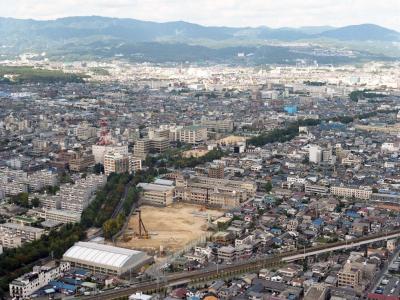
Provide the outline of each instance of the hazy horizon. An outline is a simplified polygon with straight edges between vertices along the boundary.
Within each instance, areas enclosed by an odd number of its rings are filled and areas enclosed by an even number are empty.
[[[387,0],[377,3],[371,0],[341,0],[337,1],[329,0],[322,1],[310,0],[299,2],[295,0],[282,0],[278,2],[267,0],[249,0],[245,2],[236,0],[227,0],[216,2],[212,0],[199,0],[195,1],[173,0],[169,1],[163,0],[87,0],[83,3],[78,0],[16,0],[0,2],[0,17],[7,17],[20,19],[51,20],[68,17],[87,16],[97,16],[117,18],[128,18],[146,21],[161,22],[182,21],[207,26],[248,27],[258,27],[263,26],[274,28],[291,27],[295,28],[313,26],[328,26],[339,27],[369,23],[400,31],[400,2],[396,0]]]

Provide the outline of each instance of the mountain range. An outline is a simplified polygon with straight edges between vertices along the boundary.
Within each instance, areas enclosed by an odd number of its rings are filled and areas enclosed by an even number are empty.
[[[171,53],[161,60],[169,59],[175,61],[173,53],[176,49],[176,58],[182,57],[179,49],[191,52],[198,52],[203,53],[199,59],[210,59],[221,54],[220,52],[244,52],[252,55],[262,48],[276,49],[280,51],[284,48],[289,51],[299,52],[298,45],[314,45],[308,50],[301,49],[300,53],[310,51],[310,56],[316,51],[311,49],[317,47],[328,49],[334,47],[351,51],[358,57],[400,57],[400,33],[396,31],[372,24],[353,25],[337,28],[326,26],[292,28],[246,27],[226,27],[204,26],[181,21],[160,23],[130,19],[123,19],[93,16],[86,17],[70,17],[47,21],[27,20],[8,18],[0,18],[0,55],[7,56],[24,52],[46,52],[49,56],[62,57],[107,57],[120,56],[139,57],[143,60],[153,60],[147,54],[148,50],[152,51],[165,49]],[[193,55],[194,60],[198,59],[197,55]],[[300,54],[298,59],[303,59]]]

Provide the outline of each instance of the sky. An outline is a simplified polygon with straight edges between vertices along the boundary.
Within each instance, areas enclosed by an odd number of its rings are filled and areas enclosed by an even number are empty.
[[[0,0],[0,17],[29,18],[44,20],[70,16],[81,16],[94,15],[155,21],[159,22],[180,20],[210,26],[231,26],[242,27],[247,26],[291,27],[328,25],[335,26],[342,26],[366,23],[372,23],[400,31],[400,0]]]

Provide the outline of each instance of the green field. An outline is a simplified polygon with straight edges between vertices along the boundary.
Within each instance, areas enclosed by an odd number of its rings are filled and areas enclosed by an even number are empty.
[[[65,73],[59,70],[51,70],[41,69],[30,67],[8,66],[0,66],[0,83],[16,84],[25,83],[66,83],[71,82],[80,83],[85,81],[83,79],[88,77],[87,75],[79,74],[75,74]]]

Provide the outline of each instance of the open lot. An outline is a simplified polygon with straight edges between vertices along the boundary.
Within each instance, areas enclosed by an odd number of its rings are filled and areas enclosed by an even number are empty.
[[[206,235],[207,223],[207,215],[214,219],[224,214],[218,210],[203,209],[199,206],[179,203],[168,207],[163,207],[141,206],[142,218],[144,224],[150,235],[150,239],[141,239],[137,238],[138,228],[138,214],[131,217],[128,228],[117,242],[117,246],[145,251],[153,253],[159,251],[160,246],[167,252],[174,252],[183,248],[191,242],[199,239]]]

